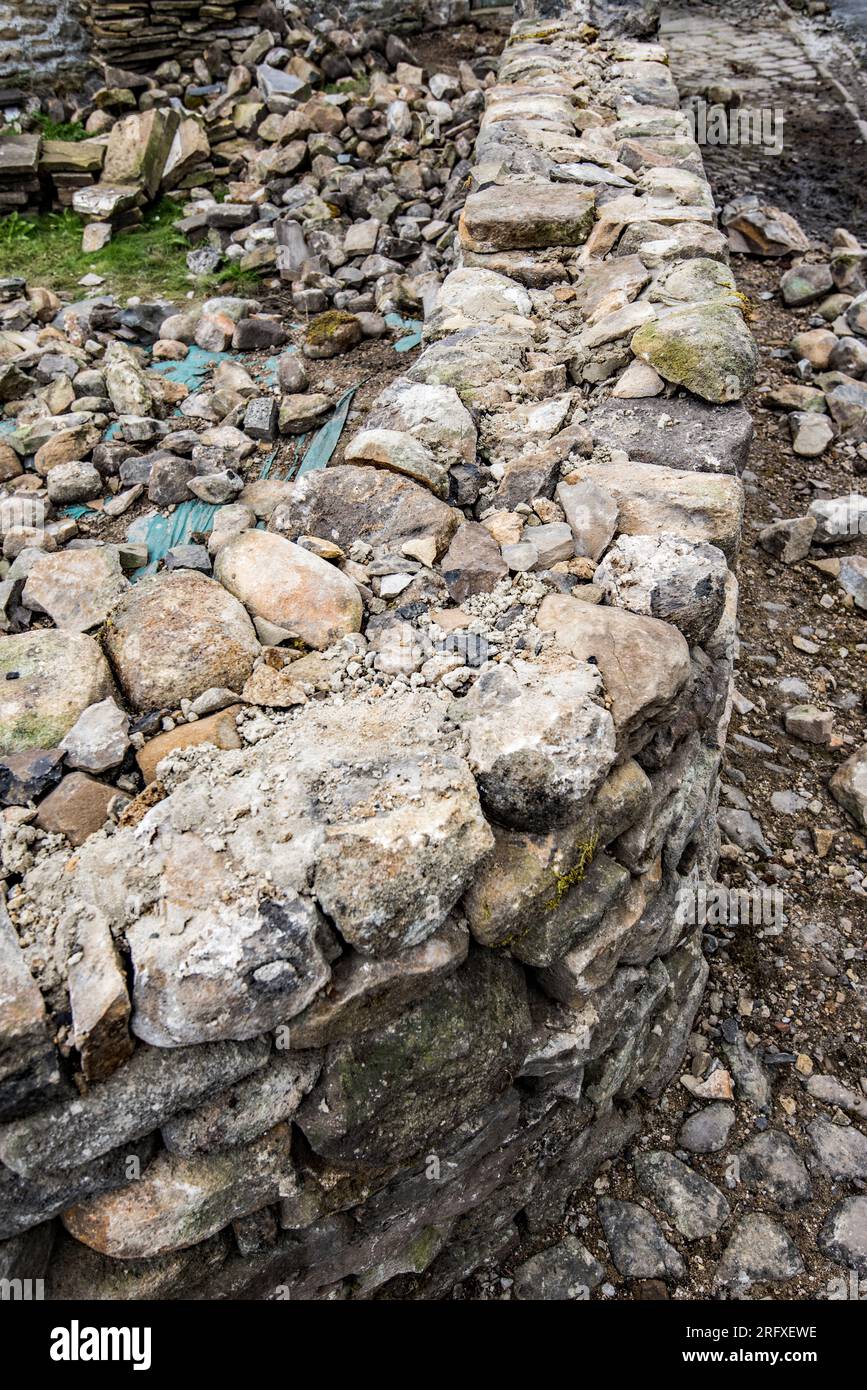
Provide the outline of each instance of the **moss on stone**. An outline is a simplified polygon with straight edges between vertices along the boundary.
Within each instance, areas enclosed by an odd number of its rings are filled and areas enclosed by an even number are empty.
[[[554,894],[545,904],[546,911],[555,911],[569,890],[584,879],[594,856],[599,840],[598,832],[594,831],[587,841],[579,841],[576,847],[577,858],[572,868],[565,873],[556,875],[554,882]]]
[[[345,311],[335,309],[324,312],[312,320],[307,329],[305,335],[306,342],[313,346],[322,346],[330,341],[344,328],[357,323],[357,317]]]

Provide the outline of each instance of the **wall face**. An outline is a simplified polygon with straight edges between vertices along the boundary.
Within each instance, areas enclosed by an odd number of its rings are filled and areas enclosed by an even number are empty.
[[[425,327],[426,349],[377,401],[339,466],[308,474],[271,518],[268,530],[290,536],[352,534],[354,490],[381,497],[381,533],[398,548],[423,533],[436,539],[420,578],[464,616],[432,660],[465,660],[468,694],[406,683],[387,697],[311,700],[281,729],[251,747],[160,764],[160,798],[114,833],[93,835],[77,853],[72,877],[59,853],[25,876],[0,940],[16,993],[0,1091],[0,1235],[39,1247],[54,1216],[63,1222],[47,1274],[48,1297],[371,1298],[381,1290],[434,1298],[518,1241],[517,1217],[534,1233],[561,1221],[569,1196],[640,1129],[643,1107],[679,1069],[708,972],[689,896],[716,873],[718,777],[731,700],[743,470],[752,428],[739,402],[755,365],[706,181],[661,49],[566,19],[518,22],[487,100],[460,231],[461,263],[444,281]],[[37,923],[55,961],[74,956],[83,981],[75,1043],[95,1078],[83,1098],[61,1090],[42,999],[18,947]],[[417,671],[422,636],[408,604],[404,623],[366,630],[382,670]],[[448,501],[441,474],[462,456],[468,481],[479,458],[497,466],[485,497]],[[359,465],[399,446],[427,483]],[[46,968],[48,1007],[65,1018],[75,982]],[[133,1051],[125,1025],[129,1007],[115,946],[131,967]],[[499,585],[472,584],[473,566],[498,565]],[[532,565],[558,575],[556,585],[538,583]],[[492,542],[517,524],[513,544]]]
[[[84,59],[88,48],[88,37],[84,26],[85,0],[0,0],[0,80],[17,79],[32,72],[41,78],[69,68]]]

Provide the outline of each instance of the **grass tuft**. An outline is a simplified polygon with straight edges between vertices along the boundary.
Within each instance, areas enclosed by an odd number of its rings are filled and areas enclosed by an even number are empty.
[[[14,213],[0,220],[0,245],[4,275],[22,275],[28,283],[79,296],[78,281],[91,271],[106,278],[101,290],[123,298],[133,295],[173,299],[184,297],[190,289],[203,296],[218,286],[229,283],[241,289],[255,288],[259,277],[232,264],[205,279],[192,277],[185,262],[190,243],[173,225],[186,209],[167,197],[147,210],[140,228],[117,236],[100,252],[84,254],[81,249],[83,223],[71,209],[30,218]]]

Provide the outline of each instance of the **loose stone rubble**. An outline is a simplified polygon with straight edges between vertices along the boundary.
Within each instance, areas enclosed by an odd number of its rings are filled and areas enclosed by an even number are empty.
[[[5,486],[0,789],[7,916],[0,934],[13,990],[0,1000],[0,1238],[32,1241],[52,1298],[441,1296],[484,1264],[558,1228],[571,1196],[640,1129],[645,1110],[679,1072],[707,976],[700,929],[679,911],[685,893],[715,879],[719,772],[732,707],[736,580],[755,355],[663,48],[597,4],[586,14],[518,20],[491,85],[467,85],[466,109],[480,126],[457,233],[442,236],[454,269],[408,291],[425,307],[424,351],[375,400],[343,460],[292,481],[250,476],[244,464],[279,435],[326,416],[329,403],[307,394],[301,354],[283,355],[278,391],[262,392],[240,362],[223,361],[196,390],[176,390],[155,364],[192,344],[209,352],[283,347],[281,323],[238,297],[206,302],[200,315],[144,305],[131,321],[89,306],[55,323],[60,306],[13,286],[5,303],[41,304],[0,339],[16,413]],[[365,331],[361,315],[406,306],[398,249],[382,244],[372,215],[341,228],[342,246],[308,199],[337,194],[339,168],[258,158],[244,196],[280,181],[283,205],[302,214],[202,224],[222,233],[277,223],[272,245],[296,310],[317,311],[302,355],[350,351]],[[785,1231],[761,1214],[733,1222],[726,1197],[682,1160],[727,1144],[731,1075],[689,1076],[702,1102],[681,1133],[679,1154],[647,1152],[635,1164],[641,1188],[688,1243],[725,1232],[716,1283],[722,1295],[793,1274],[801,1267]],[[127,540],[76,543],[74,520],[54,508],[114,480],[153,512],[201,500],[216,507],[209,528],[159,567],[133,524]],[[602,1196],[598,1216],[623,1277],[678,1283],[687,1268],[659,1222],[640,1204]],[[572,1297],[602,1269],[574,1236],[524,1262],[515,1276],[518,1297]],[[773,1131],[741,1152],[745,1178],[803,1202],[812,1175]],[[812,523],[776,533],[772,553],[835,542],[851,523],[852,505],[815,504]],[[864,1152],[818,1129],[815,1164],[843,1179],[864,1170]],[[819,1239],[863,1258],[863,1212],[841,1202]],[[837,772],[839,801],[867,827],[864,749]],[[731,1038],[731,1071],[761,1099],[767,1078],[741,1039]],[[408,140],[418,111],[395,95],[385,108],[383,139]],[[21,501],[49,501],[47,524],[22,524]],[[270,101],[288,69],[256,70]]]

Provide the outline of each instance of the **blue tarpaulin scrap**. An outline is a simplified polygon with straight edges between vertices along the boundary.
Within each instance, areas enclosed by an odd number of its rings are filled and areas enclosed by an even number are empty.
[[[221,362],[227,360],[238,360],[238,354],[225,351],[207,351],[194,344],[189,347],[187,355],[182,359],[151,363],[150,369],[159,372],[174,382],[187,385],[192,393],[200,387],[211,370]]]
[[[331,417],[317,432],[306,451],[298,471],[297,476],[326,467],[335,450],[347,418],[351,403],[358,386],[356,385],[347,390],[339,400]]]
[[[148,564],[130,575],[133,581],[153,572],[170,549],[188,542],[193,533],[208,533],[212,528],[217,505],[196,501],[180,503],[168,517],[158,513],[139,518],[130,525],[128,535],[129,542],[146,544],[148,548]],[[312,438],[306,448],[307,434],[296,439],[285,473],[286,478],[297,477],[326,467],[334,453],[346,422],[353,398],[361,383],[356,383],[340,397],[331,416]],[[225,360],[241,360],[240,354],[205,350],[191,344],[185,359],[152,363],[151,369],[160,372],[170,380],[187,385],[192,393],[198,389],[215,366]],[[396,313],[385,315],[388,326],[407,330],[407,335],[394,344],[396,352],[407,352],[421,343],[422,321],[407,319]],[[271,357],[264,362],[260,374],[265,385],[276,381],[277,357]],[[78,519],[95,510],[82,504],[65,507],[64,514]],[[269,478],[277,453],[273,450],[263,462],[260,478]],[[111,438],[119,425],[115,421],[105,433],[104,438]],[[1,422],[4,431],[15,428],[14,423]]]
[[[156,571],[159,563],[170,549],[186,543],[194,532],[206,533],[212,530],[217,505],[198,501],[190,501],[179,504],[169,516],[154,514],[141,517],[131,523],[127,533],[129,542],[146,544],[148,549],[148,565],[136,571],[131,577],[133,581]]]
[[[401,328],[407,330],[407,336],[400,339],[395,343],[395,350],[402,353],[409,351],[420,345],[422,337],[423,322],[419,320],[407,319],[396,313],[385,314],[386,323],[393,328]]]

